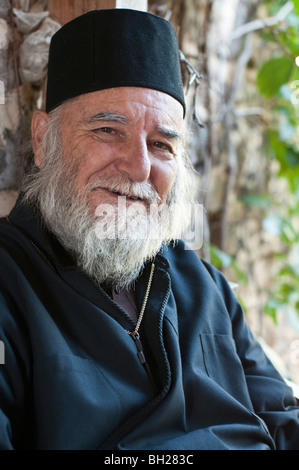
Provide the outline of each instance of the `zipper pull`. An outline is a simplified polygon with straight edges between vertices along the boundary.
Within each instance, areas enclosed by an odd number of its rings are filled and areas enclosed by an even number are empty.
[[[135,343],[137,348],[137,355],[141,363],[145,369],[155,389],[157,390],[157,386],[154,379],[149,366],[145,358],[143,347],[138,333],[134,332],[131,332],[127,331],[127,333],[131,336]]]
[[[134,332],[132,333],[128,331],[127,333],[131,336],[135,343],[137,348],[137,355],[142,365],[146,365],[146,361],[142,344],[140,339],[139,334]]]

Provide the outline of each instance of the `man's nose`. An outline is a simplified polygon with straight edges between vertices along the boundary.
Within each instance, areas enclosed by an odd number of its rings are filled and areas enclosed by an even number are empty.
[[[137,182],[144,182],[149,178],[151,170],[151,163],[148,149],[146,141],[140,140],[139,142],[135,142],[128,146],[126,146],[125,150],[118,160],[117,165],[118,170],[127,175],[132,181]]]

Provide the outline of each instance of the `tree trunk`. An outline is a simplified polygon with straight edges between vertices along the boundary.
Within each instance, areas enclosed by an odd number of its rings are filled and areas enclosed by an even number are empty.
[[[95,9],[104,9],[123,8],[127,8],[141,10],[147,10],[147,0],[73,0],[66,2],[59,0],[48,0],[48,9],[52,18],[58,20],[62,25],[74,18],[88,11]]]

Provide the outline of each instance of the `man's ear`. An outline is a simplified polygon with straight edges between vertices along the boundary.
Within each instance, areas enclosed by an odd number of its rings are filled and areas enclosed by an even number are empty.
[[[43,137],[48,125],[49,115],[45,111],[41,110],[36,110],[33,115],[31,125],[32,144],[34,156],[34,160],[37,167],[41,168],[43,164],[44,150],[42,144]]]

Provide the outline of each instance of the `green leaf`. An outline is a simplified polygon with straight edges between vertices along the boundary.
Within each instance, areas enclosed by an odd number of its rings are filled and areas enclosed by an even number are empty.
[[[271,205],[272,203],[272,199],[270,195],[268,194],[255,194],[251,193],[253,194],[248,194],[240,198],[240,199],[245,205],[257,207],[264,210],[268,209]]]
[[[270,98],[278,93],[281,86],[285,84],[289,81],[296,63],[287,57],[279,57],[277,58],[271,59],[264,64],[263,64],[258,73],[257,78],[257,82],[260,93],[266,97],[266,98]]]
[[[278,313],[280,310],[280,304],[274,300],[270,298],[266,303],[264,306],[264,310],[266,314],[267,315],[273,319],[274,324],[278,325]]]
[[[297,14],[299,14],[299,0],[293,0],[294,8]]]
[[[218,268],[232,268],[234,271],[238,279],[238,282],[245,284],[246,284],[248,280],[246,275],[244,273],[238,266],[234,258],[221,250],[216,246],[210,243],[210,247],[211,261],[214,266]]]
[[[285,158],[285,162],[287,165],[288,166],[292,168],[298,167],[299,163],[299,153],[295,149],[291,147],[287,147],[286,149]]]
[[[221,267],[226,268],[232,265],[232,257],[215,246],[211,244],[210,248],[213,266],[214,265],[217,267]]]
[[[267,153],[271,159],[275,159],[280,161],[284,159],[285,151],[285,143],[280,140],[278,131],[276,130],[267,130],[265,133],[265,138],[266,136],[269,145],[266,148]]]

